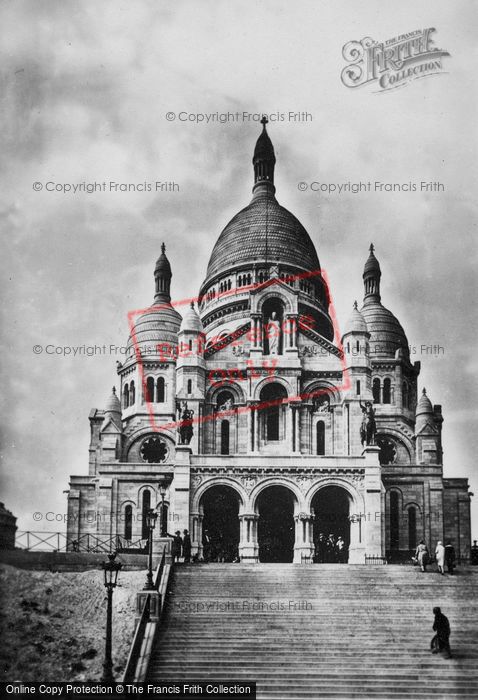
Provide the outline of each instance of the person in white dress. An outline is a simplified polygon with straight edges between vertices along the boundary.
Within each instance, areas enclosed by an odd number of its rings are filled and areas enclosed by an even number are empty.
[[[445,560],[445,548],[443,545],[442,541],[438,541],[435,551],[435,555],[438,568],[438,572],[444,576]]]

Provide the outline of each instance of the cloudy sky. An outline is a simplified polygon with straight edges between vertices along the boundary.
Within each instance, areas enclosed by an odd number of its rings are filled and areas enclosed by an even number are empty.
[[[425,386],[432,401],[443,405],[445,475],[469,477],[478,497],[476,278],[476,131],[476,37],[472,0],[387,3],[317,0],[296,2],[227,0],[115,1],[5,0],[0,7],[3,40],[0,216],[3,230],[3,437],[2,500],[18,516],[20,529],[63,529],[61,522],[35,522],[33,512],[64,514],[69,474],[87,474],[90,408],[102,407],[116,380],[115,363],[122,355],[68,356],[33,352],[33,347],[124,346],[128,335],[127,312],[152,302],[154,264],[164,240],[173,269],[173,297],[195,296],[203,279],[212,246],[226,222],[249,201],[252,182],[251,156],[260,128],[254,120],[200,123],[193,116],[232,112],[283,114],[285,118],[268,125],[277,156],[277,199],[299,217],[316,244],[321,263],[329,275],[339,319],[344,324],[355,298],[362,299],[362,266],[372,240],[382,267],[382,301],[398,316],[422,366],[420,387]],[[369,36],[378,41],[433,26],[435,46],[448,52],[440,75],[417,79],[396,90],[381,91],[377,83],[350,90],[341,83],[343,45]],[[300,191],[297,184],[362,182],[402,183],[441,182],[445,191],[336,193]],[[48,192],[46,187],[92,183],[154,183],[150,192]],[[154,191],[156,182],[176,182],[180,191]],[[421,353],[422,344],[445,348],[439,356]],[[288,120],[289,112],[311,114],[307,120]]]

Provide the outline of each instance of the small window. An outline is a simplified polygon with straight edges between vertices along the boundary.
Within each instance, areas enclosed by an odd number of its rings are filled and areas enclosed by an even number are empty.
[[[380,403],[380,379],[378,378],[373,379],[372,390],[374,403]]]
[[[135,385],[134,381],[131,381],[130,386],[130,395],[129,404],[130,406],[134,405],[135,401]]]
[[[228,420],[222,420],[221,423],[221,455],[229,455],[229,444],[230,426]]]
[[[156,390],[156,398],[158,403],[163,403],[165,400],[165,382],[164,377],[160,377],[157,379]]]
[[[190,339],[188,344],[189,348],[189,351],[192,351],[193,347],[193,343],[192,339]]]
[[[127,541],[132,539],[132,505],[126,505],[124,512],[124,537]]]
[[[124,385],[123,394],[123,406],[125,409],[129,407],[129,388],[127,384]]]
[[[325,455],[325,425],[324,421],[318,421],[316,429],[317,435],[317,455]]]
[[[187,382],[187,393],[190,394],[192,393],[192,381],[190,378]]]
[[[386,404],[390,404],[391,402],[391,381],[388,377],[384,380],[383,387],[383,403]]]
[[[360,343],[358,339],[356,342],[356,352],[359,353],[360,351]]]
[[[360,380],[357,380],[356,383],[356,394],[359,395],[360,395],[361,391],[361,385]]]
[[[146,391],[145,398],[146,402],[154,402],[154,379],[153,377],[149,377],[147,378],[146,387]]]

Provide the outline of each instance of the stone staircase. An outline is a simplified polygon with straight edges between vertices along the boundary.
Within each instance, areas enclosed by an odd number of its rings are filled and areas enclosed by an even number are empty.
[[[176,566],[172,574],[164,622],[153,649],[148,671],[148,680],[157,683],[168,681],[257,681],[257,698],[284,700],[299,698],[478,698],[478,569],[462,568],[452,577],[443,577],[432,571],[424,573],[410,566],[376,566],[265,564],[200,564]],[[432,608],[438,604],[450,619],[453,658],[449,660],[429,652],[433,620]]]

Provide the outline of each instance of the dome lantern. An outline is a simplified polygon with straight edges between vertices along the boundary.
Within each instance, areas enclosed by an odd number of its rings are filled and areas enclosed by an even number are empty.
[[[380,302],[380,285],[381,271],[379,263],[374,254],[374,246],[372,242],[369,249],[370,253],[364,267],[363,277],[364,283],[364,304],[376,302]]]
[[[268,190],[273,194],[275,193],[274,180],[274,171],[276,159],[273,146],[269,136],[266,130],[267,118],[263,115],[261,122],[263,126],[263,130],[256,143],[253,157],[254,175],[254,183],[253,192],[256,192],[259,188]]]
[[[170,287],[172,275],[172,272],[170,264],[165,252],[166,248],[164,242],[161,245],[161,254],[156,263],[154,274],[155,280],[155,296],[154,298],[155,302],[159,302],[170,301]]]

